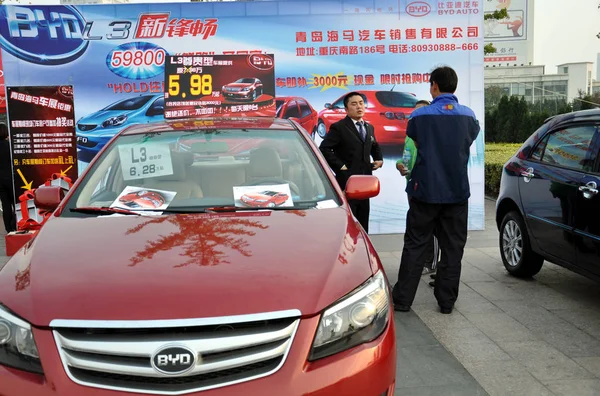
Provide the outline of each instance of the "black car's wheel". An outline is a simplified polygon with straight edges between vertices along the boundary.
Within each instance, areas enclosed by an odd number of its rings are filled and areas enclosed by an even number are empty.
[[[503,263],[508,272],[516,277],[527,278],[534,276],[541,270],[544,260],[541,256],[532,251],[525,224],[520,214],[513,210],[505,215],[500,228],[500,236],[499,240],[500,246],[500,251]]]

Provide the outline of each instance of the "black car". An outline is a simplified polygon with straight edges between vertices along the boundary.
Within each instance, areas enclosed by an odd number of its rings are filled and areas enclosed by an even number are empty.
[[[496,209],[496,220],[500,235],[500,249],[503,262],[509,273],[519,277],[531,277],[539,272],[545,260],[560,265],[589,278],[600,281],[600,154],[600,108],[563,114],[549,119],[533,134],[504,166]]]

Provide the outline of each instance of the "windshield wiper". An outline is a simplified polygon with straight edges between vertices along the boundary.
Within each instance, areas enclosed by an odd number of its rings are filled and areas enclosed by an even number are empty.
[[[204,208],[207,212],[225,212],[248,211],[278,211],[303,210],[310,209],[316,207],[316,204],[304,204],[306,205],[299,206],[285,207],[281,206],[271,207],[242,207],[230,205],[216,206]]]
[[[114,213],[121,214],[136,215],[140,216],[141,214],[137,212],[126,209],[111,207],[76,207],[74,208],[70,208],[70,212],[76,212],[103,215],[116,214]]]

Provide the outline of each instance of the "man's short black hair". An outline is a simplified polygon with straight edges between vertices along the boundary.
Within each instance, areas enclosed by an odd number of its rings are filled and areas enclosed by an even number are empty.
[[[4,140],[8,138],[8,128],[6,124],[2,123],[0,123],[0,140]]]
[[[366,101],[365,95],[362,94],[358,92],[349,92],[344,98],[344,107],[347,108],[348,103],[351,97],[356,96],[362,96],[360,97],[364,100],[362,101]]]
[[[445,66],[436,68],[430,75],[430,84],[437,83],[438,86],[441,93],[452,93],[452,94],[456,91],[458,83],[458,77],[455,71],[451,67]]]

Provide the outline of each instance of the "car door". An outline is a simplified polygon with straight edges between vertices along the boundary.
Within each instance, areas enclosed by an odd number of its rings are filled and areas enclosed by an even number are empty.
[[[313,130],[315,125],[314,124],[312,114],[312,110],[306,101],[299,99],[298,102],[300,110],[300,123],[305,130],[310,134]]]
[[[564,125],[551,131],[542,139],[524,164],[526,169],[522,174],[519,180],[519,189],[526,222],[531,234],[542,251],[549,255],[564,261],[572,262],[576,252],[574,242],[574,213],[581,180],[585,176],[584,165],[589,155],[589,148],[595,134],[595,125]]]
[[[596,133],[590,149],[590,155],[587,161],[589,167],[580,182],[575,213],[575,246],[577,250],[577,263],[581,268],[600,277],[600,160],[600,124],[596,126]]]

